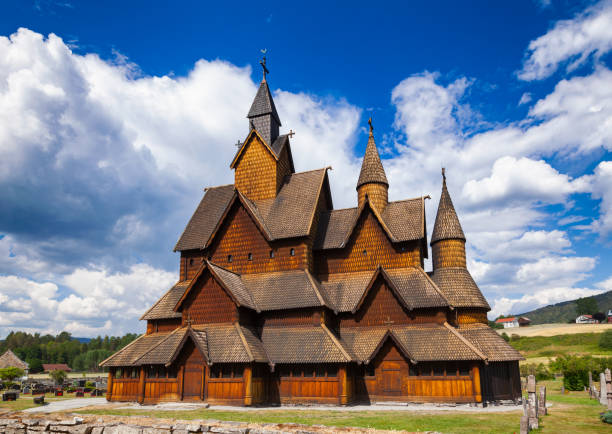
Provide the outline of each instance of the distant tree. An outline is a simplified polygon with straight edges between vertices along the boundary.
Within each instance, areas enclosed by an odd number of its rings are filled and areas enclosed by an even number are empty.
[[[36,358],[27,358],[25,363],[28,363],[29,367],[29,372],[32,373],[36,373],[43,372],[43,368],[41,359]]]
[[[54,370],[49,373],[50,377],[54,380],[57,385],[62,385],[66,379],[67,378],[67,374],[65,371],[61,370]]]
[[[9,367],[1,369],[0,370],[0,379],[4,380],[5,381],[12,381],[17,378],[21,377],[25,374],[25,370],[15,367],[13,367],[9,366]]]
[[[601,349],[612,350],[612,330],[607,330],[601,334],[599,340],[598,344]]]
[[[580,298],[576,300],[576,314],[577,316],[596,313],[598,310],[598,306],[597,302],[595,298],[591,296],[592,297],[588,297]]]
[[[605,321],[607,317],[603,312],[597,312],[592,314],[593,318],[597,320],[601,323]]]

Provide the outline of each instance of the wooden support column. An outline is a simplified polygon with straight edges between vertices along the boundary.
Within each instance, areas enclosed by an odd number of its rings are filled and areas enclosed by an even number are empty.
[[[145,371],[144,366],[141,366],[140,369],[139,386],[139,390],[138,403],[143,404],[145,396]]]
[[[202,365],[202,378],[201,385],[200,398],[203,402],[204,399],[206,382],[206,369],[205,365]]]
[[[476,402],[482,402],[481,382],[480,377],[480,370],[479,366],[474,366],[473,371],[473,387],[474,397]]]
[[[107,392],[106,397],[107,401],[111,401],[112,399],[112,391],[114,375],[113,374],[113,368],[110,368],[108,374],[107,388]]]
[[[252,401],[252,366],[245,366],[243,377],[245,386],[244,403],[245,406],[251,406],[253,402]]]
[[[179,386],[178,394],[181,401],[183,400],[184,378],[184,365],[182,365],[179,370],[178,379],[178,388]]]
[[[342,406],[348,404],[348,388],[347,369],[345,365],[339,366],[338,374],[340,394],[339,402]]]

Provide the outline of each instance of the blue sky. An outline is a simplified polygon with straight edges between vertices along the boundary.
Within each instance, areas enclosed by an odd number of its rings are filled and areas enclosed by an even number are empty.
[[[393,200],[428,194],[428,230],[432,230],[440,187],[440,167],[447,167],[449,187],[467,236],[469,268],[493,307],[492,315],[522,312],[541,305],[612,290],[612,2],[559,1],[394,3],[312,2],[300,7],[284,2],[229,4],[197,2],[105,2],[103,7],[93,2],[39,0],[5,2],[0,22],[0,230],[0,338],[14,328],[53,333],[63,329],[82,336],[143,330],[136,318],[176,280],[178,256],[170,251],[201,196],[203,187],[231,182],[230,159],[248,127],[245,116],[260,79],[259,49],[268,48],[269,79],[284,129],[298,132],[292,142],[297,171],[332,165],[331,180],[336,208],[353,206],[360,160],[367,140],[366,119],[372,115]]]

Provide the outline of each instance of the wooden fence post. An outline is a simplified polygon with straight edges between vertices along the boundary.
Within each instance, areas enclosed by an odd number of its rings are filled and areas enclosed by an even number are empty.
[[[527,383],[528,403],[529,429],[538,429],[539,425],[538,420],[538,408],[535,376],[529,374]]]
[[[606,368],[605,372],[605,376],[607,395],[607,408],[608,410],[612,410],[612,377],[611,372],[609,368]]]
[[[529,423],[529,419],[527,405],[526,401],[523,400],[523,413],[520,419],[520,434],[528,434],[530,430]]]

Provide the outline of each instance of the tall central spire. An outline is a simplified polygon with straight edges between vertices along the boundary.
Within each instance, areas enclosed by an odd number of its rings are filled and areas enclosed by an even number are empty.
[[[267,83],[267,75],[270,72],[266,65],[265,49],[261,51],[265,54],[260,62],[263,72],[263,77],[256,95],[247,116],[249,120],[249,130],[255,129],[270,147],[279,135],[279,128],[281,124],[272,96]]]
[[[360,207],[367,196],[371,204],[379,208],[379,211],[383,211],[387,204],[388,198],[388,183],[384,169],[378,152],[373,133],[372,119],[368,119],[369,129],[369,137],[365,152],[357,185],[358,197],[358,202]]]

